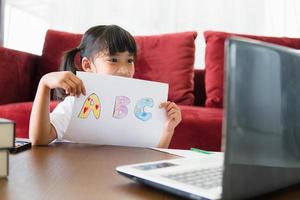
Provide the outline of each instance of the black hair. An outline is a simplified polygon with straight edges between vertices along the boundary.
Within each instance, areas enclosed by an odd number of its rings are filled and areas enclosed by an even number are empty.
[[[135,58],[137,54],[137,50],[136,43],[133,36],[127,31],[120,27],[116,25],[101,25],[95,26],[90,28],[85,32],[79,45],[76,47],[64,53],[61,61],[60,70],[65,71],[70,71],[75,74],[77,70],[82,70],[81,65],[76,67],[75,57],[79,52],[80,58],[80,62],[84,56],[92,60],[99,52],[106,51],[111,55],[114,55],[119,52],[123,52],[127,51],[132,54]],[[62,89],[58,89],[56,92],[56,98],[62,100],[66,95]]]

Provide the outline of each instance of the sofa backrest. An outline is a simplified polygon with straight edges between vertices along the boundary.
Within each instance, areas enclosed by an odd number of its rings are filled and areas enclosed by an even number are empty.
[[[6,104],[10,103],[30,101],[32,100],[33,86],[33,81],[35,77],[36,71],[36,67],[39,57],[35,55],[15,50],[9,49],[0,46],[0,55],[1,59],[0,66],[0,104]]]
[[[300,49],[300,38],[275,37],[271,37],[254,35],[250,35],[231,33],[222,32],[214,31],[207,31],[203,33],[206,42],[205,57],[205,86],[207,98],[205,104],[206,107],[214,107],[221,108],[223,107],[224,87],[224,72],[225,74],[224,67],[224,42],[228,37],[235,36],[244,37],[271,43],[289,47],[291,48]]]
[[[179,104],[188,105],[194,105],[194,68],[195,46],[194,41],[197,36],[197,32],[183,32],[181,33],[166,34],[147,36],[135,36],[138,48],[138,55],[135,64],[135,78],[155,81],[164,82],[169,84],[169,100],[173,101]],[[82,34],[76,34],[52,30],[48,30],[46,34],[43,51],[40,61],[37,76],[37,81],[46,73],[59,70],[60,60],[64,51],[76,47],[80,42]]]

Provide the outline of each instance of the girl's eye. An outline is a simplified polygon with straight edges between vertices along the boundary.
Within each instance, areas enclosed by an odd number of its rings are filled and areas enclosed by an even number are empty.
[[[128,63],[132,64],[133,62],[134,64],[134,59],[128,59]]]
[[[111,57],[110,62],[116,62],[119,61],[115,58],[112,58]]]

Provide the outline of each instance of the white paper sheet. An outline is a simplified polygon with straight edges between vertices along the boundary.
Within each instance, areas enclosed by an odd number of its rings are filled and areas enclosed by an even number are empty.
[[[217,155],[221,157],[225,155],[224,154],[223,152],[216,152],[210,151],[209,150],[210,154],[198,152],[193,151],[189,150],[175,149],[155,148],[150,148],[152,149],[163,152],[168,153],[174,155],[180,156],[186,158],[194,158],[205,157],[215,155]]]
[[[163,83],[106,75],[99,75],[91,73],[81,72],[77,72],[77,76],[83,81],[86,89],[86,96],[81,95],[79,98],[75,98],[72,117],[68,128],[63,138],[74,142],[85,143],[128,146],[149,147],[155,147],[159,142],[163,132],[163,128],[166,118],[166,113],[165,109],[158,108],[160,103],[167,101],[168,91],[168,85]],[[147,106],[143,107],[144,102]]]

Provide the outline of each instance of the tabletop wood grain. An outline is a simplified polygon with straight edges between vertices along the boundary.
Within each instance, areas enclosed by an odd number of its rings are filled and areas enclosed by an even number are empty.
[[[144,148],[105,146],[62,143],[57,143],[43,147],[34,147],[31,149],[14,155],[10,155],[10,173],[8,178],[4,179],[0,179],[0,199],[3,200],[43,200],[70,199],[74,200],[79,199],[120,199],[124,200],[129,199],[137,199],[174,200],[182,198],[132,181],[118,174],[115,170],[116,166],[142,162],[176,158],[176,156]],[[262,199],[272,199],[276,200],[283,199],[300,199],[300,186],[295,186],[290,188],[263,196]]]

